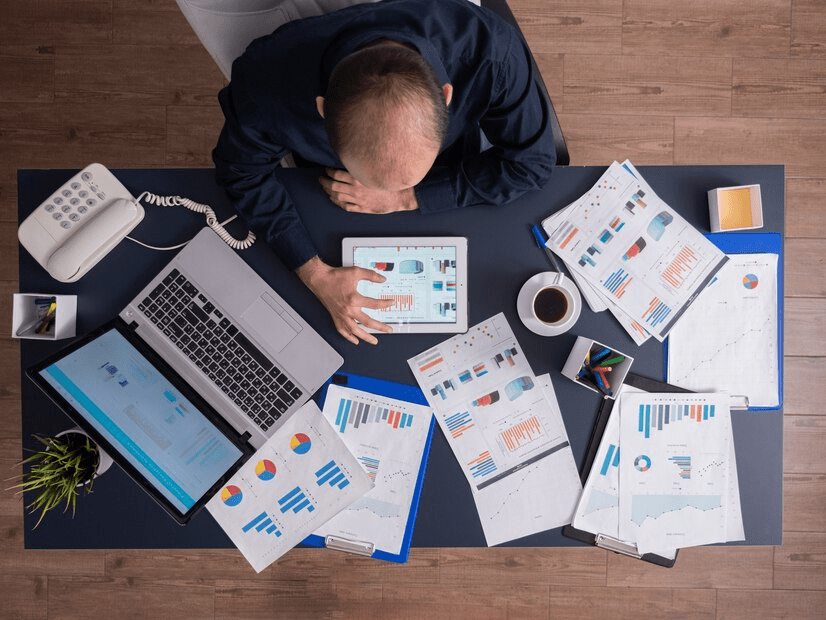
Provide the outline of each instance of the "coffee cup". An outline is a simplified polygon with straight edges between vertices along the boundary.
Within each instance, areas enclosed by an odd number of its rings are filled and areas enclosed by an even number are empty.
[[[517,300],[517,308],[519,316],[527,328],[540,335],[551,336],[561,334],[569,330],[578,320],[581,310],[581,296],[574,282],[560,272],[543,272],[532,277],[523,285]]]

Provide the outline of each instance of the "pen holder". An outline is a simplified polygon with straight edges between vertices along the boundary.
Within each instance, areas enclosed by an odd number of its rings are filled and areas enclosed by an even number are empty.
[[[591,339],[579,336],[576,341],[562,370],[562,374],[575,382],[614,400],[628,373],[633,362],[633,358]]]
[[[56,340],[75,337],[76,333],[77,299],[76,295],[60,295],[17,293],[13,295],[12,330],[12,338],[19,338],[49,340]],[[53,317],[47,319],[50,303],[54,303]]]

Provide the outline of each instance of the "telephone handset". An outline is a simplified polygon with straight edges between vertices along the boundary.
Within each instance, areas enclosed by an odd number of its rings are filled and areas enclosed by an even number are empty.
[[[110,171],[100,164],[95,163],[88,166],[68,181],[39,206],[21,225],[18,232],[19,241],[50,275],[59,281],[69,283],[79,279],[123,239],[144,218],[144,209]]]
[[[139,201],[165,206],[182,206],[205,215],[209,226],[229,245],[235,249],[244,249],[254,244],[255,236],[251,231],[244,240],[234,239],[217,220],[214,211],[209,207],[181,197],[162,197],[144,192],[137,201],[108,169],[97,163],[93,163],[71,178],[36,209],[21,225],[18,232],[19,241],[48,273],[58,281],[68,283],[78,280],[120,242],[142,221],[145,212]]]

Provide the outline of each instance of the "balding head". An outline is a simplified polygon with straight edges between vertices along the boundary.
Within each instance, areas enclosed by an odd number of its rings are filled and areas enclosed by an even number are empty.
[[[414,186],[426,175],[439,152],[447,129],[447,106],[452,92],[449,85],[441,85],[429,64],[415,51],[399,44],[386,43],[368,46],[348,56],[337,65],[331,76],[325,99],[319,99],[319,111],[323,114],[330,142],[349,172],[362,183],[376,189],[399,190]]]

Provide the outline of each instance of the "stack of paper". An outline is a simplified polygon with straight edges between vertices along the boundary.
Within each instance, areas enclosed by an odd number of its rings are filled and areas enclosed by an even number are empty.
[[[549,378],[534,375],[504,316],[500,314],[412,358],[408,362],[470,484],[488,545],[493,545],[570,523],[574,508],[581,493],[581,484],[560,412]]]
[[[313,531],[374,487],[371,478],[322,414],[315,402],[311,400],[293,415],[253,456],[230,480],[220,493],[207,504],[208,510],[258,573],[300,542]]]
[[[652,553],[672,559],[678,548],[745,539],[744,535],[728,394],[647,393],[625,386],[606,428],[573,520],[574,527],[634,544],[640,554]]]
[[[593,310],[610,309],[638,345],[653,336],[661,342],[684,312],[727,260],[725,255],[656,195],[629,161],[622,163],[614,162],[591,189],[580,199],[541,222],[549,237],[547,246],[565,262]]]
[[[314,533],[323,537],[331,536],[353,542],[369,543],[373,548],[390,555],[406,558],[405,535],[411,535],[408,522],[415,507],[413,502],[433,413],[428,407],[332,384],[327,389],[323,413],[364,468],[375,484],[374,488],[326,523]]]

